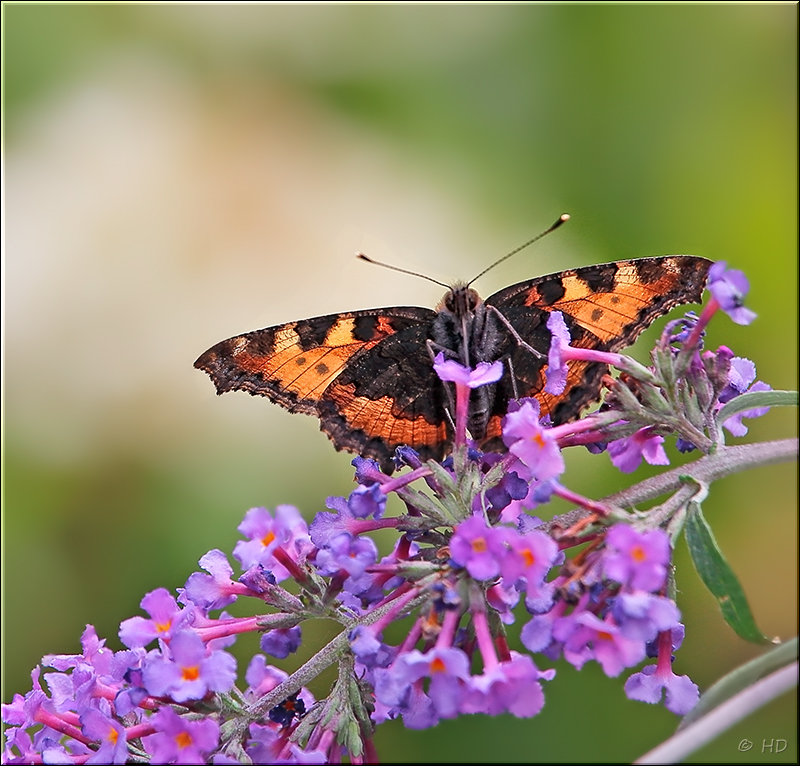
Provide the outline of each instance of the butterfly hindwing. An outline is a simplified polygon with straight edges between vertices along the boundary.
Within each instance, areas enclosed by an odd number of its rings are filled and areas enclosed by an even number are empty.
[[[319,404],[321,427],[339,448],[374,457],[384,464],[390,460],[397,445],[412,445],[425,458],[443,458],[450,440],[445,389],[433,369],[428,343],[434,313],[430,312],[430,320],[401,330],[358,357],[329,387]]]

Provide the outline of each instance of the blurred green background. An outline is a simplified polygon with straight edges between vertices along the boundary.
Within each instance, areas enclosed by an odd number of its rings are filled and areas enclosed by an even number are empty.
[[[720,317],[708,338],[756,361],[760,377],[776,388],[797,387],[797,5],[229,6],[4,4],[5,324],[3,607],[3,701],[30,688],[29,671],[45,653],[76,652],[86,622],[118,649],[117,628],[149,589],[180,586],[209,548],[231,551],[245,510],[256,505],[296,504],[310,520],[331,494],[346,494],[351,486],[350,456],[335,453],[315,422],[243,394],[216,398],[208,378],[191,367],[200,352],[229,335],[307,316],[384,305],[436,305],[440,288],[355,261],[355,250],[445,280],[469,277],[568,211],[570,225],[480,279],[482,294],[542,273],[615,259],[673,253],[696,253],[746,270],[753,288],[748,302],[760,318],[746,329]],[[620,680],[560,665],[542,713],[534,719],[467,717],[424,732],[405,731],[398,722],[378,729],[378,749],[384,762],[615,762],[632,760],[673,732],[677,719],[665,709],[626,701]],[[715,485],[704,509],[766,635],[787,638],[797,632],[797,467],[785,464],[731,477]],[[676,570],[688,636],[675,667],[704,687],[760,651],[731,634],[681,548]],[[753,762],[762,739],[788,739],[784,754],[763,756],[772,763],[797,761],[795,695],[790,693],[696,755],[695,762]],[[573,454],[565,482],[596,498],[634,481],[609,469],[607,458]],[[797,413],[782,409],[753,422],[748,441],[795,435]],[[240,663],[257,645],[242,639]],[[742,738],[757,744],[751,753],[737,752]],[[634,353],[646,360],[646,339]]]

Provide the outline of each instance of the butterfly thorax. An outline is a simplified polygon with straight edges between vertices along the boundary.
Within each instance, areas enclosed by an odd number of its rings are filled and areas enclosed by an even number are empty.
[[[446,358],[453,359],[466,367],[474,368],[479,362],[494,362],[500,358],[503,342],[502,327],[496,315],[489,310],[476,291],[464,284],[455,284],[445,295],[437,308],[437,314],[431,328],[432,351],[436,353],[443,352]],[[474,439],[481,440],[487,431],[488,422],[492,412],[496,389],[494,385],[481,387],[470,391],[469,430]],[[452,383],[446,386],[451,389],[449,398],[453,402]]]

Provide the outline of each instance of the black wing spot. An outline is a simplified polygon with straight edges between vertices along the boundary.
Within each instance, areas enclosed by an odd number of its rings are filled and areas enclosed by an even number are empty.
[[[645,284],[651,284],[659,281],[666,275],[666,269],[662,260],[648,258],[634,261],[633,263],[636,269],[638,279]]]
[[[577,277],[582,280],[591,291],[596,292],[612,292],[616,283],[616,275],[618,268],[617,263],[610,263],[604,265],[584,268],[577,270]]]
[[[339,320],[338,315],[331,315],[297,322],[294,329],[298,336],[301,349],[306,350],[320,347],[324,342],[330,330]]]
[[[540,297],[545,305],[551,305],[557,302],[563,298],[566,292],[563,282],[560,278],[555,278],[538,285],[537,289]]]
[[[353,333],[354,340],[364,342],[372,341],[375,337],[375,333],[379,320],[377,316],[371,316],[357,316],[354,318]]]

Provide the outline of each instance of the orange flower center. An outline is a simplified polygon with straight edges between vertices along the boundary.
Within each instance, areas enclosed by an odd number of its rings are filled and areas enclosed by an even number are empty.
[[[472,541],[472,547],[474,551],[478,553],[482,553],[486,551],[487,547],[486,540],[483,538],[477,538]]]
[[[522,552],[522,558],[525,563],[526,567],[530,567],[535,563],[536,559],[533,553],[530,549],[527,549]]]
[[[188,681],[194,681],[198,679],[199,675],[199,666],[188,666],[182,668],[182,676],[183,680]]]
[[[445,672],[446,668],[445,663],[441,659],[437,657],[430,664],[430,670],[431,674]]]
[[[189,747],[192,743],[192,738],[190,734],[184,731],[179,733],[175,738],[176,743],[178,744],[179,748],[183,749]]]

